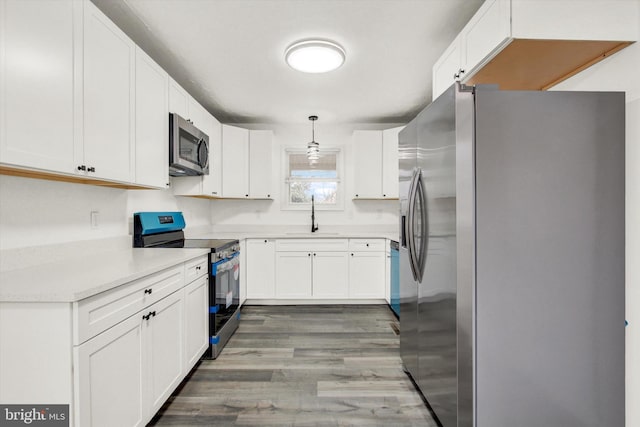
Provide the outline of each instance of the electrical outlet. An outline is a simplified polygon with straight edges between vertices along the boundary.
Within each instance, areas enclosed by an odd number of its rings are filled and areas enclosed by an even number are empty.
[[[90,220],[91,228],[93,229],[97,229],[99,226],[99,211],[91,211],[90,216]]]

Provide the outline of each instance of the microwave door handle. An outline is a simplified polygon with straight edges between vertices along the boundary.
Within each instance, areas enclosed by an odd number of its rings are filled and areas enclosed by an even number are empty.
[[[204,169],[208,166],[209,158],[208,147],[206,142],[204,138],[201,138],[198,142],[197,150],[198,162],[202,169]],[[204,146],[204,149],[201,148]]]

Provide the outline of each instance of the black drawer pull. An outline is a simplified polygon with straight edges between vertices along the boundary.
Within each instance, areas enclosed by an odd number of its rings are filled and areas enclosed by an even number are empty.
[[[145,289],[144,292],[146,294],[150,294],[152,293],[152,289],[150,287],[149,289]]]

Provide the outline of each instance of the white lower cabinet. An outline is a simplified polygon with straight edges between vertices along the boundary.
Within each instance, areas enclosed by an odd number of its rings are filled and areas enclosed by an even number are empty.
[[[254,300],[341,300],[358,299],[381,300],[385,298],[387,262],[385,254],[385,239],[247,239],[247,298]]]
[[[183,379],[184,319],[183,291],[178,291],[148,308],[148,312],[141,316],[147,316],[145,321],[143,317],[143,339],[145,352],[144,365],[148,371],[144,382],[147,386],[147,415],[152,416],[161,406]]]
[[[246,296],[250,299],[267,299],[275,297],[276,287],[276,278],[275,273],[276,269],[275,248],[275,241],[271,239],[247,239],[246,244]]]
[[[145,424],[143,398],[144,382],[146,365],[144,359],[143,319],[138,316],[133,316],[76,348],[75,357],[77,366],[75,372],[77,392],[77,415],[76,426],[137,426]]]
[[[184,348],[184,368],[186,373],[198,361],[208,346],[208,284],[208,274],[194,281],[184,288],[184,317],[185,321],[184,326],[185,343]]]
[[[328,299],[347,298],[349,285],[349,264],[348,253],[344,252],[315,252],[313,256],[313,298]]]
[[[384,251],[380,252],[350,252],[349,279],[349,298],[359,299],[360,298],[385,298],[385,275],[386,271],[385,264],[386,260]]]
[[[285,299],[311,298],[313,294],[312,277],[312,252],[276,252],[276,279],[275,294],[276,298]]]

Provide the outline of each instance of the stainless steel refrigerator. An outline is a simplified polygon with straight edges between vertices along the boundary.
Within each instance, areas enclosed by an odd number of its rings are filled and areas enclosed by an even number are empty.
[[[625,121],[624,93],[501,91],[494,86],[470,88],[456,84],[423,110],[399,135],[401,335],[401,356],[405,366],[443,426],[512,427],[571,426],[624,426],[624,165]]]

